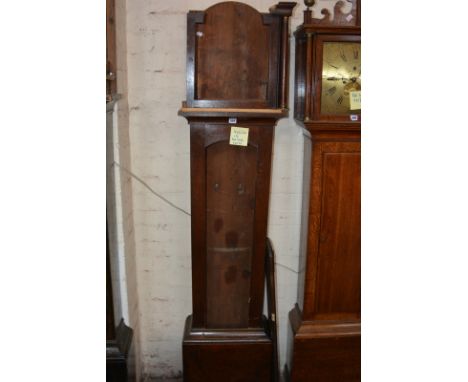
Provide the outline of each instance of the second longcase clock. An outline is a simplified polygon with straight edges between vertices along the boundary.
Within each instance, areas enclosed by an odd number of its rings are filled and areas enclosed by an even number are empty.
[[[302,238],[304,252],[301,257],[298,303],[290,313],[291,334],[288,365],[286,374],[292,382],[320,381],[360,381],[360,309],[360,194],[361,58],[359,1],[353,0],[350,13],[341,12],[345,2],[341,1],[336,3],[333,20],[326,10],[322,19],[312,18],[312,13],[308,8],[304,13],[304,22],[296,31],[295,118],[304,128],[310,137],[311,149],[304,161],[310,164],[304,177],[307,181],[304,204],[303,224],[306,228]],[[313,5],[314,1],[306,1],[306,5]]]

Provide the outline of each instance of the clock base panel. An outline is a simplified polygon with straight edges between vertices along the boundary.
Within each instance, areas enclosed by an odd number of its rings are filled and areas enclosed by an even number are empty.
[[[252,329],[241,329],[217,330],[192,328],[191,315],[186,321],[183,343],[183,368],[184,382],[273,382],[273,343],[263,328]]]
[[[361,326],[360,321],[301,321],[297,306],[289,314],[292,333],[292,347],[290,357],[290,363],[285,370],[285,380],[289,382],[325,382],[339,381],[356,382],[360,381],[361,373],[360,367],[361,361],[360,353],[361,343]]]

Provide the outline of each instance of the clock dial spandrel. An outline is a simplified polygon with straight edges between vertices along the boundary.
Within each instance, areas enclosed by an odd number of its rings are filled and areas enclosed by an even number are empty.
[[[361,91],[361,47],[360,43],[350,42],[324,42],[323,47],[321,106],[321,115],[339,115],[360,114],[361,110],[356,108],[356,104],[350,102],[351,92]]]

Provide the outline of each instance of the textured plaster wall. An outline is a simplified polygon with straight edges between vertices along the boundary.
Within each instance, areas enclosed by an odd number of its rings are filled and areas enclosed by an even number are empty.
[[[123,99],[119,101],[120,151],[122,158],[119,168],[124,195],[122,199],[127,240],[129,244],[127,266],[128,301],[130,320],[136,331],[135,343],[140,380],[149,380],[155,377],[176,377],[181,375],[182,369],[181,341],[185,318],[191,313],[190,200],[189,128],[185,119],[176,115],[185,96],[186,13],[191,9],[202,10],[218,2],[210,0],[173,0],[169,2],[152,0],[117,0],[118,80]],[[280,362],[283,366],[285,361],[288,320],[287,315],[297,298],[297,281],[302,191],[303,137],[301,128],[290,117],[280,121],[275,132],[268,233],[273,243],[277,258],[278,321],[280,333]],[[243,1],[264,13],[275,2],[271,0]],[[292,20],[292,32],[302,21],[303,4],[296,7]],[[291,57],[290,92],[292,95],[294,63],[294,39],[291,34]],[[334,1],[320,1],[319,6],[333,6]],[[290,105],[292,117],[292,98]]]
[[[112,120],[108,116],[107,135],[112,137],[112,142],[108,142],[107,155],[107,190],[109,229],[109,238],[111,251],[112,279],[114,296],[115,318],[117,324],[121,318],[134,330],[133,343],[129,356],[129,377],[138,381],[141,380],[141,373],[143,369],[141,350],[141,333],[140,318],[142,314],[139,296],[139,272],[137,266],[137,254],[135,242],[134,205],[132,177],[124,168],[131,169],[131,146],[128,102],[127,31],[126,25],[127,17],[126,0],[115,0],[115,7],[116,41],[118,48],[116,53],[118,86],[117,90],[120,96],[113,109]]]

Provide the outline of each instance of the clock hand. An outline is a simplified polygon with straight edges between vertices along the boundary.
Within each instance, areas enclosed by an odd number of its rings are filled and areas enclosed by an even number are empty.
[[[337,81],[342,80],[345,84],[347,80],[348,81],[356,82],[359,77],[360,79],[361,72],[361,70],[358,75],[353,77],[346,77],[342,75],[340,76],[342,77],[336,77],[334,76],[330,77],[326,77],[326,80],[329,81]]]
[[[349,78],[342,75],[338,73],[341,77],[334,77],[336,76],[327,77],[326,80],[333,81],[337,81],[346,79],[350,79]]]
[[[326,77],[328,78],[324,78],[328,81],[343,81],[343,83],[347,83],[345,82],[350,79],[343,77]]]

